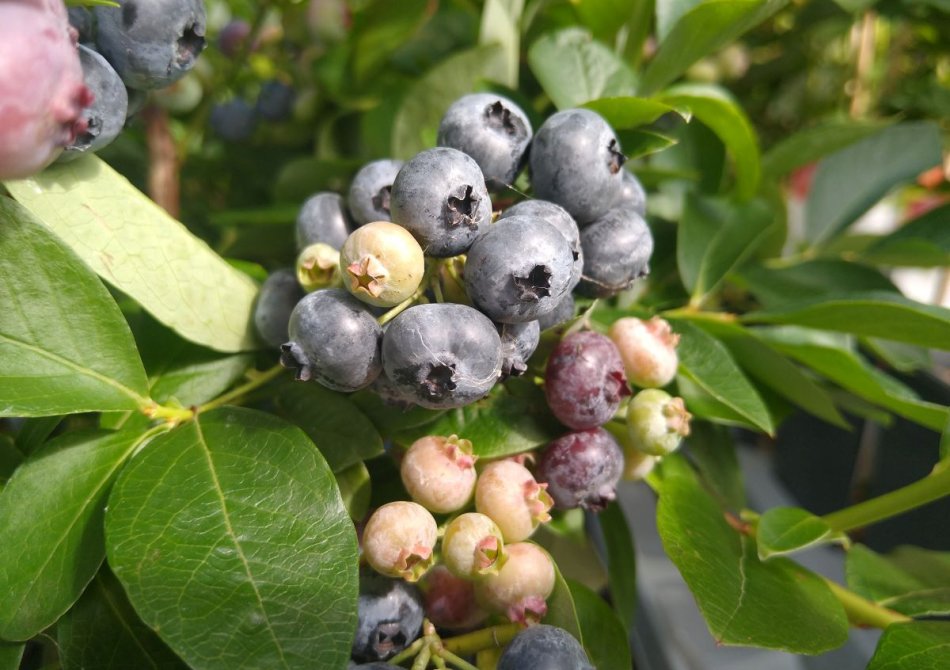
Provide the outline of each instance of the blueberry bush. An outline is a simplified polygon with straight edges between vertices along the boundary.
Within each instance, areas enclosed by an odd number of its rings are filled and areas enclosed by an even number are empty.
[[[843,646],[853,626],[883,630],[870,670],[950,667],[950,555],[910,545],[884,555],[862,544],[862,530],[950,495],[950,408],[914,391],[907,380],[950,346],[950,310],[907,297],[894,282],[901,270],[950,267],[950,203],[947,154],[950,14],[939,0],[703,0],[308,0],[74,0],[0,0],[0,525],[0,668],[528,668],[629,669],[637,587],[632,529],[616,499],[618,487],[649,486],[658,497],[658,533],[717,642],[815,655]],[[735,444],[774,438],[791,417],[802,415],[850,431],[900,418],[923,428],[935,455],[922,479],[822,516],[798,507],[749,509]],[[846,580],[838,584],[803,567],[796,553],[820,544],[846,555]],[[871,232],[853,225],[882,200],[900,211],[896,230]]]

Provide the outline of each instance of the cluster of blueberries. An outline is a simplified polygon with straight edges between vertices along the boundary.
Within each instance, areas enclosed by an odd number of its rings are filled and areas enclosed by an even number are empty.
[[[594,298],[615,295],[646,274],[654,243],[644,219],[646,194],[625,168],[617,137],[604,119],[589,109],[555,112],[533,135],[528,117],[510,100],[494,94],[472,94],[453,103],[440,124],[437,148],[424,150],[406,162],[378,159],[358,171],[346,196],[319,192],[304,203],[296,221],[297,266],[271,274],[262,288],[254,317],[260,337],[281,351],[281,362],[303,379],[344,393],[369,388],[393,403],[439,409],[462,407],[485,397],[499,380],[524,373],[544,331],[574,318],[574,292]],[[360,532],[363,561],[358,629],[351,656],[358,667],[397,667],[383,663],[420,637],[424,615],[432,625],[447,631],[468,630],[491,614],[529,625],[506,649],[498,667],[590,668],[584,649],[564,630],[539,624],[554,586],[554,566],[548,554],[527,539],[553,508],[601,510],[613,499],[619,478],[640,479],[688,433],[689,418],[682,401],[661,390],[677,373],[676,337],[666,321],[628,317],[615,321],[607,335],[571,328],[548,358],[543,386],[550,410],[571,431],[541,449],[531,472],[531,454],[476,466],[470,442],[455,436],[428,436],[416,441],[402,456],[400,472],[411,501],[393,501],[373,511]],[[527,163],[533,195],[494,214],[490,193],[501,203],[517,192],[512,184]],[[627,403],[627,421],[616,418],[631,384],[643,388]],[[451,515],[441,536],[433,514]]]
[[[87,127],[64,151],[59,160],[64,161],[101,150],[115,139],[123,129],[127,120],[143,106],[149,91],[166,87],[179,80],[192,68],[205,45],[206,14],[203,0],[118,0],[118,6],[72,7],[68,10],[70,24],[79,34],[79,56],[85,85],[93,93],[94,101],[83,112]]]

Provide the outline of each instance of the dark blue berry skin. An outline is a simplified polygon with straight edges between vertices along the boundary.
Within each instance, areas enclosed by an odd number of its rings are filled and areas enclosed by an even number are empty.
[[[426,254],[435,257],[449,257],[465,253],[490,222],[492,207],[483,175],[477,163],[469,155],[454,149],[441,147],[421,152],[404,164],[393,183],[390,202],[392,221],[408,229],[419,242]]]
[[[444,409],[464,406],[486,395],[500,377],[502,358],[501,341],[493,323],[485,316],[471,307],[449,302],[412,306],[390,322],[383,337],[382,356],[386,376],[409,400],[429,409]]]
[[[351,232],[343,198],[336,193],[322,192],[310,197],[302,206],[296,221],[296,241],[298,252],[312,244],[321,243],[327,244],[335,249],[340,249]]]
[[[85,153],[94,153],[111,143],[121,132],[125,123],[128,106],[128,96],[126,88],[116,72],[101,55],[83,45],[79,45],[79,56],[83,71],[84,83],[94,95],[94,103],[82,112],[88,124],[86,131],[78,135],[72,144],[68,145],[58,160],[62,162],[71,160]]]
[[[513,183],[524,162],[525,153],[531,141],[532,129],[528,117],[514,102],[501,96],[487,93],[477,93],[464,96],[453,103],[442,118],[438,132],[437,145],[457,149],[471,156],[481,168],[489,188],[500,189]]]
[[[567,292],[558,302],[554,309],[539,318],[540,329],[544,331],[565,323],[574,318],[575,314],[575,304],[573,295]]]
[[[357,226],[376,221],[391,221],[390,201],[393,183],[404,161],[389,159],[382,159],[365,164],[353,178],[347,197],[347,203],[351,217]]]
[[[372,663],[390,658],[412,643],[420,634],[423,616],[422,596],[419,588],[402,580],[385,577],[364,569],[360,573],[360,592],[358,600],[358,624],[351,655],[354,661]],[[377,664],[377,667],[390,667],[386,664]]]
[[[538,624],[527,628],[516,636],[506,648],[497,665],[497,670],[591,670],[595,670],[579,642],[565,630],[550,625]]]
[[[580,287],[581,292],[593,297],[605,297],[613,295],[627,288],[637,279],[649,274],[649,263],[653,250],[652,233],[643,218],[631,208],[615,208],[600,219],[581,230],[581,239],[585,260],[584,270]]]
[[[616,496],[615,490],[622,474],[624,463],[623,451],[613,436],[601,427],[569,433],[549,443],[542,451],[535,470],[536,480],[548,483],[548,492],[555,501],[555,506],[560,509],[572,509],[580,507],[594,511],[602,511]]]
[[[296,97],[296,92],[292,87],[278,80],[271,80],[263,83],[255,105],[255,111],[261,118],[271,122],[279,122],[287,120],[291,115]]]
[[[251,137],[256,127],[257,117],[253,108],[244,99],[236,98],[227,102],[214,105],[210,113],[209,122],[211,128],[215,134],[226,141],[235,143],[244,141]]]
[[[281,363],[286,367],[296,369],[296,379],[302,381],[314,380],[333,390],[349,392],[369,386],[381,373],[380,345],[382,330],[365,304],[356,299],[343,289],[323,289],[309,294],[299,301],[291,314],[288,327],[289,341],[281,345]]]
[[[523,375],[527,370],[527,362],[537,347],[540,339],[540,323],[536,320],[528,322],[515,324],[499,324],[498,328],[501,340],[503,356],[502,369],[503,377]]]
[[[148,90],[162,88],[178,80],[192,68],[205,45],[206,16],[203,0],[118,0],[119,7],[95,6],[98,50],[114,67],[128,87]]]
[[[613,131],[603,118],[593,111],[581,109],[569,109],[557,113],[548,118],[535,135],[530,152],[531,181],[536,197],[554,202],[565,208],[581,226],[600,217],[616,204],[622,191],[623,165],[626,159],[620,152],[620,145]]]
[[[542,219],[557,228],[568,242],[574,259],[571,278],[570,289],[574,288],[580,280],[582,273],[584,261],[579,228],[571,215],[562,207],[554,203],[542,200],[533,199],[523,201],[514,205],[503,212],[499,219],[503,219],[513,216],[529,216]]]
[[[95,40],[95,22],[93,13],[88,7],[68,7],[68,17],[70,25],[75,28],[78,34],[78,39],[81,44],[94,44]]]
[[[540,218],[513,216],[497,220],[472,246],[467,257],[464,275],[466,290],[474,305],[494,320],[503,323],[519,323],[535,320],[555,307],[559,299],[569,291],[574,259],[567,242],[558,229]]]
[[[289,340],[288,327],[291,313],[298,302],[304,297],[305,293],[298,282],[293,269],[280,269],[271,273],[262,285],[255,304],[254,321],[257,332],[261,339],[271,347],[278,348]]]
[[[623,183],[620,197],[617,204],[617,208],[630,208],[643,218],[646,218],[646,206],[647,196],[644,188],[636,176],[627,170],[623,170]]]

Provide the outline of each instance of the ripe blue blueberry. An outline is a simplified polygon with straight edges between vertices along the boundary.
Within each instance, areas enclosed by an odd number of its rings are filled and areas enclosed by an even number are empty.
[[[464,273],[466,290],[474,305],[494,320],[503,323],[517,323],[531,321],[552,310],[563,295],[569,291],[574,260],[569,245],[558,229],[540,218],[513,216],[499,220],[474,242],[468,254]]]
[[[522,376],[527,370],[527,362],[537,347],[540,339],[540,323],[536,320],[517,324],[499,324],[498,328],[501,339],[503,356],[502,371],[504,377],[513,376]]]
[[[367,306],[342,289],[322,289],[309,294],[299,301],[291,314],[288,327],[289,341],[281,346],[281,363],[286,367],[296,369],[296,379],[303,381],[315,380],[333,390],[350,392],[368,386],[381,372],[379,343],[382,337],[382,330]]]
[[[73,142],[65,147],[64,153],[60,155],[59,161],[67,161],[86,153],[93,153],[108,145],[117,137],[124,127],[128,104],[128,95],[124,85],[116,72],[101,55],[83,45],[79,45],[79,57],[82,67],[84,84],[93,94],[93,104],[85,109],[82,114],[87,123],[86,130],[78,134]]]
[[[471,307],[449,303],[413,305],[390,322],[383,337],[382,354],[386,376],[410,400],[430,409],[462,407],[486,395],[498,379],[501,371],[501,342],[494,325],[487,317]]]
[[[616,496],[615,490],[624,469],[624,455],[620,446],[611,434],[602,428],[593,428],[588,430],[571,432],[549,443],[541,453],[535,472],[537,480],[548,484],[548,491],[559,509],[570,509],[581,507],[595,511],[603,510]]]
[[[209,124],[214,133],[225,141],[235,143],[244,141],[251,137],[256,127],[257,121],[256,113],[251,105],[241,98],[235,98],[223,103],[215,104],[210,112]]]
[[[547,119],[535,135],[530,152],[531,181],[536,197],[562,205],[575,219],[582,226],[600,217],[616,204],[622,191],[623,165],[626,159],[621,152],[618,139],[606,121],[595,112],[583,109],[570,109],[556,113]]]
[[[270,274],[261,287],[255,306],[254,321],[256,329],[261,339],[271,347],[277,348],[289,340],[288,327],[291,313],[298,302],[306,295],[297,280],[295,272],[290,269],[280,269]]]
[[[652,233],[643,218],[632,209],[616,208],[582,230],[581,238],[585,259],[584,270],[580,287],[583,292],[594,297],[605,297],[613,295],[627,288],[637,279],[649,274],[649,263],[653,250]]]
[[[336,193],[320,192],[312,196],[305,201],[298,214],[296,221],[296,240],[298,252],[315,243],[324,243],[337,250],[342,247],[350,233],[350,226],[345,209],[345,203],[342,197]]]
[[[441,147],[421,152],[404,164],[393,183],[390,202],[392,221],[407,228],[420,243],[427,255],[438,257],[449,257],[464,253],[489,224],[492,209],[483,174],[474,159],[462,152],[451,148]]]
[[[255,105],[255,110],[258,116],[270,122],[279,122],[287,120],[291,115],[296,97],[296,92],[292,87],[279,80],[274,79],[266,82],[262,85]]]
[[[573,295],[567,292],[558,302],[553,310],[543,315],[539,319],[539,324],[542,331],[552,328],[567,322],[574,318],[575,314],[575,304]]]
[[[205,44],[206,15],[203,0],[118,0],[120,7],[100,6],[95,7],[98,51],[111,63],[125,83],[130,87],[149,90],[165,87],[180,78],[193,67]]]
[[[554,203],[542,200],[533,199],[523,201],[510,207],[501,214],[500,219],[504,219],[512,216],[528,216],[542,219],[557,228],[569,243],[574,262],[572,269],[570,288],[574,288],[580,280],[584,262],[579,229],[573,218],[564,208]]]
[[[360,573],[360,592],[358,600],[358,625],[351,652],[353,659],[364,663],[384,660],[393,656],[410,644],[419,636],[423,618],[422,595],[418,587],[403,580],[386,577],[364,568]]]
[[[647,196],[644,188],[638,179],[629,170],[623,170],[623,183],[620,196],[617,205],[618,208],[630,208],[642,217],[646,218],[646,206]]]
[[[347,198],[348,209],[356,226],[377,221],[391,221],[390,202],[393,183],[404,161],[383,159],[368,163],[359,170],[352,180]]]
[[[527,148],[531,140],[532,130],[528,117],[515,103],[504,97],[488,93],[478,93],[464,96],[453,103],[442,118],[438,131],[437,146],[454,148],[471,156],[479,165],[490,188],[499,189],[513,183],[522,166]]]
[[[518,634],[506,648],[498,662],[497,670],[523,670],[527,668],[538,670],[594,670],[583,648],[576,639],[563,629],[545,624],[538,624],[527,628]]]

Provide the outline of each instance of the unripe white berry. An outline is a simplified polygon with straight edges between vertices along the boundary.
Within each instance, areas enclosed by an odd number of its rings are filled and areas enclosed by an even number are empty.
[[[691,415],[687,412],[682,398],[675,398],[660,389],[646,389],[635,396],[628,407],[627,418],[628,435],[632,446],[643,453],[656,456],[661,456],[671,453],[679,447],[683,437],[689,435],[689,422]]]
[[[544,550],[531,542],[520,542],[507,545],[508,559],[497,574],[487,576],[475,583],[475,591],[477,602],[491,611],[505,615],[513,622],[527,623],[539,621],[547,612],[546,600],[553,591],[555,583],[555,570],[552,560]]]
[[[446,528],[442,541],[442,559],[447,568],[458,577],[473,579],[484,575],[497,573],[507,559],[501,530],[490,517],[480,513],[465,513],[453,520]]]
[[[370,566],[382,574],[392,577],[399,577],[412,582],[417,581],[433,563],[433,549],[437,541],[438,532],[435,520],[425,508],[415,503],[406,501],[395,501],[382,506],[372,514],[365,525],[362,537],[363,554]]]
[[[477,511],[490,517],[501,529],[505,542],[517,542],[527,539],[535,530],[540,523],[550,521],[549,511],[553,504],[553,500],[546,490],[547,485],[538,483],[528,469],[515,461],[506,459],[489,464],[478,477],[475,494],[475,505]]]
[[[678,360],[676,350],[679,340],[679,335],[673,333],[669,323],[658,317],[645,321],[632,317],[623,317],[612,324],[608,334],[620,353],[628,380],[634,385],[646,388],[655,388],[665,386],[673,380],[677,372]]]
[[[473,456],[471,442],[453,435],[448,437],[438,436],[426,436],[413,443],[407,451],[402,461],[400,470],[403,483],[413,499],[432,512],[447,513],[461,509],[469,502],[475,487],[477,476],[474,464],[477,457]]]

